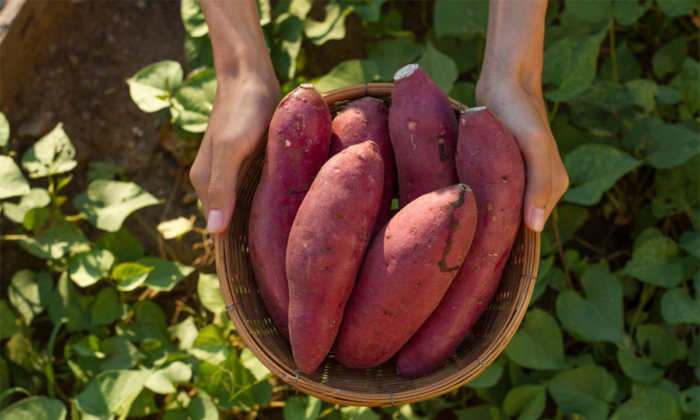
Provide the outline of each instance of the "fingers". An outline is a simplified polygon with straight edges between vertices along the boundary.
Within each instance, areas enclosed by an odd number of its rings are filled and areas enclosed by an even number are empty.
[[[523,210],[523,216],[526,224],[532,231],[541,232],[550,211],[549,207],[552,196],[552,179],[551,148],[550,144],[554,140],[545,132],[537,132],[526,137],[518,139],[525,162],[527,175],[526,188]]]
[[[206,193],[208,201],[208,221],[207,228],[210,233],[217,234],[223,232],[227,227],[230,221],[235,205],[237,177],[240,165],[242,152],[236,146],[233,141],[224,139],[219,141],[215,139],[212,142],[212,152],[211,175]]]

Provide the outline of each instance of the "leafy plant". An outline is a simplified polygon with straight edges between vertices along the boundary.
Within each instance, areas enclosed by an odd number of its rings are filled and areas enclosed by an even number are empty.
[[[76,151],[60,125],[30,148],[21,159],[9,148],[10,125],[0,116],[0,198],[5,228],[1,239],[46,263],[21,268],[12,274],[0,301],[0,386],[4,418],[144,417],[217,419],[221,410],[237,417],[304,419],[428,419],[448,411],[458,419],[546,418],[627,419],[690,419],[700,414],[700,304],[700,246],[698,228],[700,196],[700,76],[697,2],[682,0],[567,0],[550,4],[547,19],[543,83],[552,129],[573,183],[542,233],[542,257],[536,286],[526,318],[504,353],[475,380],[447,395],[424,402],[379,410],[362,407],[338,407],[294,392],[272,376],[242,344],[226,315],[216,276],[208,273],[208,258],[188,266],[166,244],[187,235],[202,235],[205,255],[206,233],[196,225],[198,214],[163,222],[154,229],[139,221],[139,209],[162,204],[111,163],[90,162],[87,191],[67,197]],[[258,1],[261,23],[284,93],[309,80],[324,91],[356,83],[391,80],[398,67],[418,61],[450,96],[472,107],[485,39],[488,1],[386,2],[382,0],[335,0],[319,5],[309,0]],[[216,87],[208,29],[197,0],[181,1],[187,70],[172,60],[149,65],[127,80],[133,100],[143,111],[163,114],[164,125],[196,139],[205,131]],[[324,75],[310,59],[329,44],[341,49],[361,39],[364,54],[339,61]],[[146,255],[141,240],[157,237],[165,246],[162,255]]]

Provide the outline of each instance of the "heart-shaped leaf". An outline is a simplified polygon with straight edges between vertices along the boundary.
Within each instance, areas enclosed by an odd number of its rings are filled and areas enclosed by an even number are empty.
[[[87,287],[96,283],[101,278],[107,277],[114,262],[114,256],[107,250],[99,249],[77,254],[69,259],[69,273],[70,277],[75,283],[81,287]]]
[[[560,369],[564,367],[564,352],[563,337],[559,326],[554,318],[546,312],[540,309],[532,309],[527,313],[523,324],[506,348],[505,353],[512,361],[523,367],[534,369]]]
[[[58,124],[50,133],[43,137],[27,150],[22,158],[22,166],[28,173],[31,178],[36,178],[59,174],[72,170],[77,165],[77,161],[74,159],[76,151],[68,136],[63,129],[63,124]]]
[[[608,406],[613,399],[617,388],[615,380],[604,368],[594,365],[589,365],[563,372],[552,378],[548,385],[549,392],[554,400],[564,413],[570,417],[577,415],[590,420],[607,419],[608,411]]]
[[[644,282],[667,288],[677,287],[683,280],[683,270],[681,265],[674,261],[674,257],[678,254],[677,244],[670,238],[663,236],[658,236],[638,243],[634,250],[632,259],[628,261],[624,269],[624,273]]]
[[[142,208],[158,204],[158,200],[149,193],[134,183],[128,182],[105,180],[97,180],[89,184],[87,192],[77,195],[74,200],[74,206],[85,213],[89,222],[95,226],[106,231],[115,232],[120,229],[125,219],[132,213]]]
[[[0,156],[0,199],[3,199],[16,196],[21,196],[30,193],[30,188],[28,183],[21,171],[12,158],[8,156]]]
[[[5,420],[65,420],[67,413],[66,406],[59,400],[53,399],[43,396],[33,396],[18,401],[2,411],[2,418]]]
[[[46,309],[49,303],[53,284],[53,280],[49,272],[45,271],[37,272],[27,269],[16,272],[13,276],[8,291],[9,301],[17,310],[24,319],[27,325],[30,325],[32,320]]]
[[[632,398],[620,405],[609,420],[624,420],[628,419],[641,420],[676,420],[680,419],[680,412],[672,395],[656,388],[647,388],[633,395]]]
[[[700,302],[694,299],[682,288],[676,288],[665,292],[661,299],[661,313],[663,318],[667,323],[674,324],[683,323],[696,324],[700,324]]]
[[[182,85],[183,79],[183,71],[182,66],[178,62],[170,60],[164,60],[150,65],[140,70],[132,77],[126,80],[129,86],[131,98],[142,111],[147,112],[155,112],[170,106],[170,99],[177,90]]]
[[[542,385],[522,385],[513,388],[509,391],[504,400],[503,409],[505,413],[510,416],[517,416],[517,420],[535,420],[540,419],[544,411],[546,402],[546,387]]]
[[[19,203],[15,203],[7,202],[3,203],[3,210],[6,217],[16,223],[23,223],[25,216],[29,210],[36,208],[44,208],[50,203],[51,198],[47,190],[40,188],[32,188],[28,194],[22,196]]]

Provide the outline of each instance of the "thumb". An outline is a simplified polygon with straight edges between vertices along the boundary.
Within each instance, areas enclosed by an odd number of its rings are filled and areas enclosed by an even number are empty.
[[[215,234],[221,233],[228,227],[235,206],[237,178],[240,164],[240,160],[231,147],[226,147],[222,142],[218,144],[214,143],[214,150],[211,174],[207,195],[208,197],[209,211],[207,221],[207,228],[210,233]]]
[[[545,135],[534,135],[524,141],[520,141],[522,151],[526,166],[527,182],[523,209],[524,213],[523,216],[527,226],[533,231],[540,232],[543,230],[547,215],[547,208],[552,192],[551,165],[551,149],[549,145],[550,139]]]

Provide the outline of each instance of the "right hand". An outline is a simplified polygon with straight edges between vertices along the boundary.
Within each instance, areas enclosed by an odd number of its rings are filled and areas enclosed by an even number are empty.
[[[209,123],[196,158],[190,170],[190,179],[201,201],[207,220],[207,228],[210,233],[217,234],[223,232],[230,222],[235,204],[237,179],[241,163],[263,142],[276,106],[280,99],[280,90],[279,83],[274,75],[265,77],[258,73],[238,74],[235,78],[219,79],[212,112]]]

